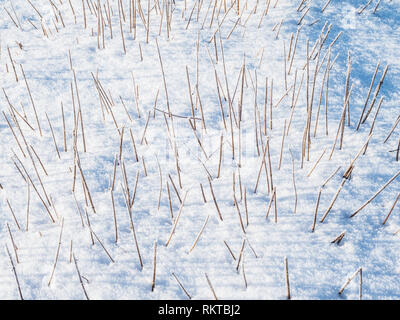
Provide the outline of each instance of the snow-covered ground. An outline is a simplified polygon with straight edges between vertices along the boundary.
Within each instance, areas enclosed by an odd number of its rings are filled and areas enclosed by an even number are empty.
[[[398,153],[400,126],[386,139],[399,116],[400,60],[399,1],[335,0],[235,0],[120,0],[15,0],[0,2],[0,97],[2,114],[0,118],[0,299],[20,299],[19,286],[24,299],[85,299],[85,292],[90,299],[188,299],[213,299],[213,290],[218,299],[287,299],[285,256],[287,260],[291,299],[358,299],[362,273],[362,299],[400,299],[399,203],[392,209],[400,190]],[[350,219],[351,215],[388,183],[371,202]],[[340,287],[360,268],[357,275],[339,296]],[[367,119],[357,128],[365,104]],[[371,81],[377,68],[376,76],[367,102]],[[331,242],[345,231],[340,243]],[[156,264],[154,291],[151,285]],[[317,219],[312,232],[317,203]],[[351,174],[343,178],[350,165]]]

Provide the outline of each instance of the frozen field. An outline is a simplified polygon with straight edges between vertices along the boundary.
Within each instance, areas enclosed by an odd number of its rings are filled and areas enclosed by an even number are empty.
[[[77,0],[0,0],[0,299],[288,299],[329,299],[360,299],[384,299],[400,299],[400,165],[400,107],[400,1],[383,0]]]

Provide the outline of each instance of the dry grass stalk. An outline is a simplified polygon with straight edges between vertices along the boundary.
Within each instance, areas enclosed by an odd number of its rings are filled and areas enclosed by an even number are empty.
[[[321,10],[322,14],[328,6],[330,4],[331,0],[328,0],[322,8]]]
[[[10,18],[17,28],[21,28],[19,26],[14,19],[7,9],[4,7],[4,9]]]
[[[343,109],[339,123],[337,131],[335,138],[329,158],[330,161],[332,157],[332,156],[334,152],[339,134],[342,127],[344,127],[345,121],[346,107],[350,98],[351,93],[353,88],[353,83],[352,85],[347,96],[344,104]],[[344,130],[344,128],[342,129]]]
[[[139,158],[137,152],[135,141],[133,135],[131,128],[130,130],[130,134],[132,143],[133,149],[135,156],[136,162],[140,161],[139,160]]]
[[[293,88],[292,103],[290,116],[286,134],[288,136],[295,109],[301,90],[304,78],[304,72],[303,72],[297,95],[296,97],[296,101],[294,98],[295,90],[295,84]],[[297,74],[297,70],[296,68],[295,77],[295,82],[296,80]]]
[[[400,114],[395,121],[389,133],[384,142],[385,143],[387,142],[390,137],[400,121]]]
[[[5,247],[11,263],[13,272],[15,277],[18,289],[19,295],[21,300],[24,300],[21,289],[18,277],[17,275],[15,266],[8,248],[7,244],[6,243]]]
[[[382,104],[384,97],[381,97],[381,98],[376,111],[375,114],[370,130],[369,135],[373,135],[372,134],[375,124],[378,114]],[[363,153],[364,156],[366,152],[369,144],[367,143]]]
[[[14,154],[24,171],[26,176],[27,176],[30,182],[34,188],[34,189],[42,203],[46,210],[52,222],[54,223],[55,221],[51,214],[49,209],[46,203],[43,199],[39,192],[38,191],[34,183],[28,173],[25,167],[16,155]]]
[[[223,152],[223,134],[221,134],[220,142],[219,159],[218,169],[217,174],[217,178],[221,177],[220,176],[222,160]]]
[[[56,141],[52,125],[51,124],[50,120],[47,114],[47,112],[45,112],[46,117],[48,121],[52,136],[56,151],[59,159],[61,159],[58,147]]]
[[[175,279],[178,283],[181,288],[190,300],[191,298],[190,294],[186,291],[186,290],[175,274],[172,271],[172,275],[173,275]]]
[[[371,94],[374,82],[375,82],[376,76],[378,72],[380,64],[380,61],[378,61],[374,74],[372,78],[371,82],[367,96],[363,109],[363,110],[360,117],[356,130],[358,130],[361,124],[362,119],[364,115],[368,102]]]
[[[236,258],[233,253],[231,249],[225,240],[223,241],[229,252],[234,260],[236,261]]]
[[[345,231],[343,232],[332,241],[331,242],[331,243],[335,243],[335,244],[339,245],[342,240],[344,237],[346,233]]]
[[[27,204],[26,221],[26,229],[24,230],[29,231],[29,222],[30,206],[30,185],[28,181],[27,184]]]
[[[162,60],[160,51],[157,39],[156,37],[156,42],[158,53],[159,58],[160,62],[163,79],[165,93],[167,102],[167,106],[169,114],[169,117],[171,117],[171,113],[170,108],[168,95],[167,86],[165,78],[165,75]]]
[[[327,148],[325,147],[322,153],[318,159],[316,161],[312,168],[307,175],[307,177],[311,177],[310,176],[315,169],[318,164],[324,155],[326,151]]]
[[[188,192],[187,190],[186,192],[183,201],[181,205],[176,219],[175,220],[174,224],[172,228],[168,239],[165,245],[168,246],[171,240],[176,228],[178,222],[183,209],[184,205]]]
[[[22,148],[22,147],[12,127],[5,113],[3,112],[5,111],[2,111],[4,118],[5,118],[10,129],[11,130],[14,137],[21,152],[26,159],[26,155]]]
[[[7,45],[7,48],[9,56],[13,69],[16,80],[17,83],[18,81],[18,77],[16,71],[15,65],[13,60],[11,54],[9,47]]]
[[[287,299],[291,300],[290,287],[289,279],[288,262],[287,257],[284,258],[284,263],[285,275],[286,285]]]
[[[322,187],[320,188],[319,189],[316,203],[315,208],[313,223],[312,227],[311,232],[314,232],[316,224],[317,217],[319,204],[320,203],[320,199],[322,191]]]
[[[273,190],[273,192],[271,196],[270,195],[270,200],[268,205],[266,215],[266,219],[267,219],[272,205],[273,204],[271,203],[275,201],[276,187],[274,187]]]
[[[73,72],[75,88],[76,95],[79,109],[78,108],[78,113],[80,117],[80,124],[81,126],[82,140],[85,154],[86,152],[86,143],[84,129],[83,118],[81,105],[79,93],[75,71],[74,69]]]
[[[208,177],[210,189],[213,199],[214,203],[218,213],[218,215],[221,221],[223,221],[223,219],[219,208],[217,202],[213,189],[212,184],[210,177]]]
[[[386,75],[388,71],[389,65],[387,65],[384,70],[381,78],[376,88],[371,104],[364,118],[361,123],[362,125],[366,121],[375,103]]]
[[[143,261],[141,255],[137,238],[134,224],[132,214],[132,205],[130,205],[129,201],[130,201],[125,192],[124,190],[125,202],[129,215],[130,223],[130,227],[132,231],[133,236],[137,252],[140,265],[140,270],[143,270]]]
[[[262,159],[258,173],[256,184],[254,189],[254,193],[258,192],[257,191],[258,185],[262,170],[263,166],[265,167],[265,160],[267,149],[267,145],[265,145],[263,153]],[[269,188],[269,180],[268,176],[267,171],[266,169],[266,177],[268,184],[268,190]],[[268,137],[267,138],[268,140]]]
[[[342,294],[345,289],[351,281],[355,278],[357,274],[360,274],[360,300],[362,296],[362,269],[360,266],[360,268],[355,271],[357,272],[355,272],[349,277],[345,283],[341,288],[338,293],[340,294],[338,295]]]
[[[63,136],[64,148],[64,152],[67,152],[67,147],[66,130],[65,120],[63,104],[61,101],[62,120],[63,126]]]
[[[396,205],[400,197],[400,193],[399,192],[388,214],[384,220],[382,224],[384,225],[387,221]]]
[[[49,287],[50,285],[52,280],[55,272],[56,267],[58,260],[61,243],[62,236],[64,224],[64,218],[62,218],[61,223],[61,229],[59,237],[58,245],[57,249],[54,263],[53,267],[48,284]]]
[[[208,215],[203,225],[194,242],[189,251],[189,253],[191,253],[193,249],[194,249],[197,244],[198,240],[199,242],[200,237],[202,234],[208,222],[210,216]]]
[[[153,262],[153,269],[152,282],[151,291],[153,292],[155,287],[156,277],[156,262],[157,246],[157,241],[154,241],[154,245]]]
[[[19,260],[17,252],[18,248],[15,243],[14,239],[11,232],[10,228],[8,224],[8,222],[6,222],[6,224],[10,238],[12,244],[16,259],[16,262],[19,263]]]
[[[38,117],[36,109],[29,86],[26,78],[24,70],[21,64],[20,65],[20,66],[25,82],[28,92],[32,105],[35,114],[36,120],[40,134],[41,137],[42,135],[42,133]]]
[[[295,180],[294,162],[294,158],[291,150],[289,149],[291,155],[292,163],[292,179],[293,185],[295,196],[295,202],[293,214],[296,214],[297,208],[298,198],[296,185]]]
[[[240,211],[239,207],[235,194],[233,195],[234,199],[234,204],[236,208],[239,218],[240,225],[243,233],[246,234],[246,232],[244,226],[242,217]]]
[[[284,127],[282,135],[281,149],[280,154],[279,162],[278,166],[278,170],[280,170],[282,161],[283,153],[284,143],[285,139],[286,125],[286,118],[284,122]]]
[[[89,224],[89,229],[90,227],[91,232],[95,237],[96,239],[99,243],[109,258],[111,262],[115,263],[114,259],[112,258],[110,254],[105,247],[96,234],[93,230]]]
[[[115,235],[115,243],[119,242],[118,241],[118,234],[117,219],[115,205],[114,197],[112,188],[110,191],[110,192],[112,203],[113,212],[113,216]]]
[[[400,171],[398,171],[395,175],[384,184],[372,197],[368,200],[358,209],[350,216],[350,218],[355,216],[357,214],[371,202],[390,184],[392,182],[400,175]]]
[[[177,189],[173,180],[170,174],[168,174],[170,180],[174,190],[177,196],[180,203],[182,204],[182,200]]]
[[[373,11],[373,14],[375,14],[381,2],[381,0],[378,0],[378,1]]]
[[[88,194],[89,199],[91,206],[92,209],[95,214],[96,212],[95,207],[93,203],[91,195],[84,176],[83,171],[80,164],[80,163],[79,159],[77,163],[78,164],[79,172],[80,170],[82,180],[85,188]]]
[[[82,277],[79,270],[77,262],[77,260],[74,253],[72,253],[72,254],[76,269],[79,279],[82,289],[87,300],[90,300],[85,288],[84,283],[83,285]],[[71,247],[72,249],[72,246]]]
[[[126,47],[125,43],[124,34],[122,26],[122,23],[121,14],[119,10],[119,16],[120,28],[121,38],[124,52],[125,56],[127,52],[126,51]],[[120,1],[118,1],[118,6],[120,9]]]

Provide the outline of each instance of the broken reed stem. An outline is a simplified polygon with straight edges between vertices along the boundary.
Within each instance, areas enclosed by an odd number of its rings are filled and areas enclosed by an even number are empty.
[[[82,277],[79,270],[76,258],[74,253],[72,253],[72,254],[76,269],[79,279],[82,289],[87,300],[90,300],[86,291],[84,284],[83,285]],[[72,244],[72,242],[70,243]],[[72,245],[71,246],[72,249]]]
[[[12,65],[16,80],[17,83],[18,81],[18,77],[16,71],[15,65],[13,60],[11,54],[9,47],[7,45],[7,48],[10,60]]]
[[[126,56],[126,49],[124,35],[122,25],[122,23],[121,14],[119,10],[119,15],[120,29],[121,37],[124,53]],[[118,1],[118,7],[120,7],[120,1]]]
[[[213,198],[214,203],[218,213],[218,215],[221,221],[223,221],[223,219],[219,208],[217,202],[213,189],[212,184],[210,177],[208,177],[209,184],[211,193]]]
[[[7,244],[5,246],[11,263],[13,272],[14,274],[18,289],[19,295],[21,300],[24,300],[21,289],[19,281],[16,270],[14,263],[12,259],[12,257],[9,251]]]
[[[152,282],[151,291],[153,292],[155,287],[156,275],[156,262],[157,246],[157,242],[155,239],[154,244],[153,261],[153,271]]]
[[[92,229],[90,225],[89,226],[89,227],[91,231],[91,232],[95,237],[96,239],[99,243],[109,258],[111,262],[115,263],[114,259],[112,258],[110,254],[105,247],[96,234]]]
[[[42,203],[46,210],[52,222],[54,223],[55,221],[51,214],[49,209],[46,203],[41,196],[36,187],[34,183],[28,173],[25,167],[16,155],[15,155],[17,159],[24,171],[30,182],[34,188],[34,189]]]
[[[80,121],[82,134],[82,139],[84,151],[86,154],[86,143],[84,130],[83,117],[80,99],[79,92],[77,84],[76,73],[75,75],[75,70],[71,70],[73,71],[74,82],[75,86],[75,91],[77,99],[79,110],[78,108],[78,113],[80,117]],[[111,111],[111,108],[110,109]]]
[[[354,217],[357,214],[371,202],[390,184],[392,182],[400,175],[400,171],[398,171],[395,175],[384,184],[372,197],[368,200],[358,209],[350,216],[350,218]]]
[[[183,209],[184,205],[188,192],[187,190],[184,197],[184,198],[182,202],[176,219],[175,220],[174,224],[172,228],[168,239],[165,245],[166,245],[167,248],[169,244],[175,231],[177,225],[181,214]]]
[[[173,271],[172,274],[177,282],[178,282],[178,284],[184,292],[188,297],[190,300],[191,298],[191,296],[190,295],[184,287],[177,277],[174,273]]]
[[[270,200],[268,206],[266,214],[266,218],[267,220],[272,204],[272,203],[274,200],[275,199],[276,187],[274,187],[273,190],[273,192],[271,196],[270,195]]]
[[[236,259],[231,249],[225,240],[223,241],[229,252],[234,260],[236,261]]]
[[[136,162],[140,161],[139,160],[138,156],[135,142],[131,128],[130,129],[130,134],[132,143],[133,149],[135,156]]]
[[[18,222],[14,212],[12,208],[8,199],[6,199],[7,204],[9,208],[15,222],[19,230],[21,230],[20,226]]]
[[[280,153],[280,157],[279,161],[278,170],[280,170],[282,161],[283,153],[284,143],[285,139],[286,125],[286,118],[284,122],[284,127],[282,137],[281,149]]]
[[[170,108],[168,94],[167,87],[164,70],[162,60],[160,51],[157,39],[156,37],[156,42],[158,54],[160,62],[163,79],[164,87],[167,103],[167,107],[169,115],[169,117],[171,117],[171,113]]]
[[[362,279],[362,269],[360,266],[360,268],[355,271],[357,272],[355,272],[347,279],[345,283],[341,288],[338,293],[340,294],[338,295],[342,294],[345,289],[351,281],[355,278],[358,273],[360,274],[360,299],[361,297],[361,293],[362,285],[361,287]]]
[[[333,154],[336,146],[337,141],[340,131],[344,126],[346,110],[346,107],[350,98],[351,93],[353,88],[353,83],[346,98],[346,100],[344,104],[341,116],[338,127],[334,142],[332,148],[329,158],[330,161],[331,159]],[[343,129],[344,131],[344,128]]]
[[[61,101],[62,120],[63,126],[63,134],[64,148],[64,152],[67,152],[67,146],[66,129],[65,120],[63,104]]]
[[[195,247],[200,238],[200,237],[202,234],[208,222],[210,216],[208,215],[203,225],[194,242],[192,246],[189,251],[190,254]]]
[[[367,139],[366,143],[364,143],[362,147],[358,153],[355,157],[351,162],[349,166],[345,172],[341,183],[328,208],[324,214],[320,222],[323,222],[329,213],[333,206],[341,190],[345,183],[349,178],[354,167],[355,162],[361,154],[365,147],[368,143],[372,135],[369,135],[368,139]],[[354,213],[351,217],[357,213],[358,212]],[[398,174],[399,176],[400,172],[400,170]],[[371,201],[373,200],[372,198]],[[362,209],[361,207],[360,210]]]
[[[373,121],[371,125],[370,132],[369,130],[369,135],[373,135],[372,134],[375,124],[378,114],[382,104],[384,97],[382,96],[380,100],[377,108],[375,114]],[[367,143],[364,150],[363,154],[364,156],[366,152],[369,144]]]
[[[30,185],[28,180],[27,183],[27,201],[26,218],[26,229],[24,230],[29,231],[29,221],[30,205]]]
[[[298,198],[296,185],[295,180],[295,173],[294,158],[292,153],[290,149],[289,150],[291,155],[292,161],[292,179],[293,185],[295,196],[295,202],[293,214],[296,214],[297,208]]]
[[[322,14],[328,6],[330,4],[331,0],[328,0],[322,8],[321,10]]]
[[[315,163],[310,171],[307,175],[307,177],[311,177],[310,176],[320,161],[324,155],[326,151],[327,148],[325,147],[322,153]]]
[[[219,159],[218,170],[217,174],[217,178],[221,177],[220,176],[222,160],[223,152],[223,134],[221,134],[220,142]]]
[[[284,263],[285,275],[286,285],[287,299],[289,300],[291,299],[290,288],[289,277],[288,264],[288,260],[286,256],[284,259]]]
[[[240,264],[242,257],[244,248],[246,241],[245,237],[242,241],[242,243],[239,255],[238,261],[236,266],[236,270],[238,271],[240,266]]]
[[[246,233],[243,222],[239,207],[235,194],[234,197],[234,204],[237,210],[237,211],[239,218],[240,225],[243,233],[246,234]]]
[[[130,201],[125,192],[125,189],[124,191],[125,201],[129,216],[130,222],[130,227],[132,231],[137,252],[140,265],[141,271],[143,270],[143,263],[141,255],[137,238],[134,224],[132,216],[132,205],[130,205]],[[138,175],[137,173],[137,177],[138,179]]]
[[[16,262],[20,264],[17,252],[18,248],[15,243],[14,239],[12,235],[11,230],[7,221],[6,224],[10,238],[11,242],[13,246],[14,254],[15,252]]]
[[[170,214],[171,218],[172,221],[174,218],[172,207],[171,197],[170,192],[169,184],[167,180],[166,182],[166,186],[168,195],[169,207]]]
[[[371,104],[364,118],[361,123],[362,125],[366,121],[375,103],[386,75],[388,71],[389,65],[387,65],[384,70],[383,73],[383,74],[376,88]]]
[[[52,136],[56,151],[59,159],[61,159],[58,147],[56,141],[52,125],[51,124],[49,117],[48,116],[46,111],[45,113],[46,117],[48,121],[49,126],[51,131]]]
[[[313,223],[312,227],[311,232],[314,232],[316,224],[317,219],[318,209],[320,201],[320,199],[322,191],[322,187],[320,187],[318,193],[317,199],[315,207]]]
[[[400,197],[400,192],[399,192],[390,210],[388,214],[384,220],[382,224],[385,225],[385,224],[390,216],[398,201]]]
[[[6,120],[9,127],[12,132],[13,135],[22,154],[23,154],[24,158],[26,158],[26,155],[14,131],[14,130],[11,125],[5,113],[3,112],[5,111],[2,111],[3,115]]]
[[[365,112],[370,96],[372,91],[373,85],[375,81],[378,70],[380,66],[380,61],[378,61],[374,74],[372,78],[371,82],[367,96],[363,109],[363,110],[360,117],[359,122],[358,122],[356,130],[358,131],[359,128]]]
[[[50,278],[48,284],[49,287],[53,278],[56,267],[58,260],[61,243],[62,236],[64,224],[64,218],[62,218],[61,225],[61,229],[59,237],[58,245],[57,249],[54,263]]]
[[[80,163],[79,159],[77,163],[78,164],[79,172],[80,170],[82,180],[85,188],[88,194],[89,199],[93,212],[96,213],[96,212],[92,199],[89,189],[87,185],[86,180],[84,176],[83,171],[80,164]]]
[[[219,300],[218,299],[216,295],[215,291],[209,278],[206,272],[205,275],[205,276],[208,284],[211,290],[215,300]]]
[[[115,206],[113,191],[113,189],[110,190],[110,191],[112,203],[113,213],[114,222],[115,238],[115,243],[119,242],[118,241],[118,233],[117,220]]]
[[[384,141],[385,144],[391,136],[397,126],[400,121],[400,114],[395,121],[388,135]]]
[[[20,66],[25,82],[27,89],[32,105],[35,114],[36,120],[40,134],[41,137],[42,135],[42,133],[38,117],[36,109],[29,86],[26,78],[24,70],[22,66],[22,64],[20,64]]]

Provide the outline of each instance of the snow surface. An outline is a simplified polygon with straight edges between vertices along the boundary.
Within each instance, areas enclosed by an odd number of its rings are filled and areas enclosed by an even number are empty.
[[[20,299],[7,247],[15,266],[23,299],[85,299],[71,252],[71,245],[89,299],[188,299],[172,274],[176,276],[193,299],[213,299],[206,275],[219,299],[286,299],[284,256],[288,259],[291,298],[296,299],[359,299],[359,279],[358,275],[339,296],[339,289],[358,268],[362,268],[362,299],[400,299],[400,264],[399,235],[393,235],[400,228],[399,203],[394,209],[386,224],[382,225],[400,190],[398,177],[352,219],[348,217],[378,191],[399,169],[396,153],[400,136],[399,128],[384,142],[399,114],[400,49],[400,2],[383,0],[374,14],[377,1],[373,1],[360,15],[356,13],[368,0],[332,0],[323,13],[324,0],[305,1],[305,9],[297,10],[301,1],[271,0],[267,15],[260,21],[269,1],[257,0],[239,1],[241,18],[230,35],[238,19],[236,3],[225,17],[224,3],[216,19],[221,1],[203,1],[200,12],[195,8],[188,24],[195,0],[170,0],[172,12],[171,27],[168,34],[164,15],[160,29],[160,8],[164,2],[151,0],[149,39],[147,44],[145,27],[138,12],[136,37],[130,32],[129,1],[122,0],[126,21],[122,20],[126,55],[122,43],[117,0],[100,1],[106,25],[98,48],[98,19],[85,2],[87,25],[85,30],[81,0],[68,0],[30,1],[40,13],[42,19],[27,0],[0,1],[0,85],[19,114],[14,121],[4,92],[0,93],[1,107],[11,124],[26,157],[22,153],[3,115],[0,119],[0,247],[0,299]],[[326,22],[330,32],[321,50],[311,118],[311,147],[301,168],[302,139],[307,117],[306,63],[307,39],[311,51]],[[115,124],[124,129],[122,152],[131,197],[139,174],[132,216],[143,265],[141,269],[123,191],[122,161],[118,161],[114,193],[118,238],[116,243],[111,191],[115,157],[119,158],[121,137]],[[69,52],[76,77],[86,145],[85,153],[80,122],[78,128],[77,146],[81,166],[95,209],[85,195],[80,173],[77,167],[75,193],[82,219],[77,208],[72,191],[75,161],[73,148],[74,108],[79,109]],[[263,168],[256,194],[254,190],[267,136],[269,137],[273,183],[276,188],[277,224],[273,203],[267,219],[266,214],[271,195]],[[381,97],[384,97],[366,154],[361,154],[325,221],[319,222],[341,183],[344,172],[366,141]],[[348,52],[351,60],[350,83],[353,87],[349,102],[350,126],[346,115],[342,149],[337,144],[331,159],[330,155],[344,105]],[[329,74],[328,137],[325,132],[325,90],[322,95],[318,127],[314,138],[315,119],[326,66],[328,47],[341,31],[341,35],[331,48],[331,62],[339,55]],[[160,49],[171,114],[192,117],[186,72],[188,67],[195,116],[201,120],[203,111],[206,128],[196,119],[196,132],[206,152],[201,149],[186,118],[169,116],[166,95],[156,41]],[[380,64],[367,109],[386,65],[389,69],[371,113],[365,123],[356,130],[378,60]],[[297,69],[296,95],[303,74],[303,81],[288,135],[285,139],[280,170],[279,164],[283,131],[290,119],[295,71]],[[242,87],[241,69],[244,64],[241,131],[232,119],[235,155],[233,160],[227,82],[233,110],[238,121]],[[91,73],[98,78],[112,103],[110,111],[102,104]],[[309,10],[302,21],[292,69],[285,82],[285,63],[288,72],[299,20],[309,6]],[[315,231],[311,233],[318,189],[339,166],[338,171],[322,189]],[[44,189],[53,203],[47,205],[54,219],[53,223],[32,184],[28,183],[19,159],[46,204]],[[309,99],[312,91],[318,45],[309,63]],[[166,246],[181,206],[170,180],[170,175],[182,199],[187,195],[170,243]],[[214,63],[221,85],[222,104],[227,128],[223,126],[214,71]],[[42,130],[41,136],[20,65],[24,70]],[[25,146],[32,145],[44,166],[46,173],[30,148],[43,188]],[[53,279],[48,286],[59,242],[62,220],[64,224],[59,253]],[[152,292],[154,241],[157,245],[156,282]],[[221,175],[217,177],[221,134],[223,138],[223,157]],[[108,1],[112,9],[112,40],[105,11]],[[219,219],[208,181],[209,174],[223,221]],[[244,234],[234,202],[233,173],[235,178],[235,195],[245,227]],[[67,152],[64,151],[61,103],[65,114]],[[268,81],[266,127],[264,132],[265,77]],[[61,159],[57,155],[46,114],[50,118]],[[271,78],[273,82],[272,131],[270,127],[270,100]],[[294,160],[294,174],[298,200],[296,212],[294,191],[291,152]],[[189,251],[207,217],[208,221],[194,249]],[[179,182],[173,147],[177,149],[182,187]],[[142,0],[143,21],[148,19],[148,1]],[[96,239],[93,246],[91,228],[106,248],[114,263]],[[344,230],[346,234],[340,244],[330,243]],[[129,129],[135,139],[139,161],[135,157]],[[174,220],[170,215],[167,180],[169,184]],[[311,175],[307,175],[326,147],[326,151]],[[237,263],[244,238],[245,244],[238,270]],[[217,61],[213,41],[209,41],[216,33]],[[226,70],[225,78],[220,39],[223,47]],[[216,2],[215,18],[210,29],[212,11]],[[7,47],[10,51],[18,79],[14,73]],[[247,197],[248,226],[246,222],[245,188]],[[290,92],[275,108],[287,88]],[[17,249],[13,249],[7,222]],[[236,259],[232,257],[223,241],[229,245]],[[206,204],[203,200],[200,183],[204,189]],[[121,97],[131,118],[126,115]],[[232,1],[226,0],[228,10]]]

